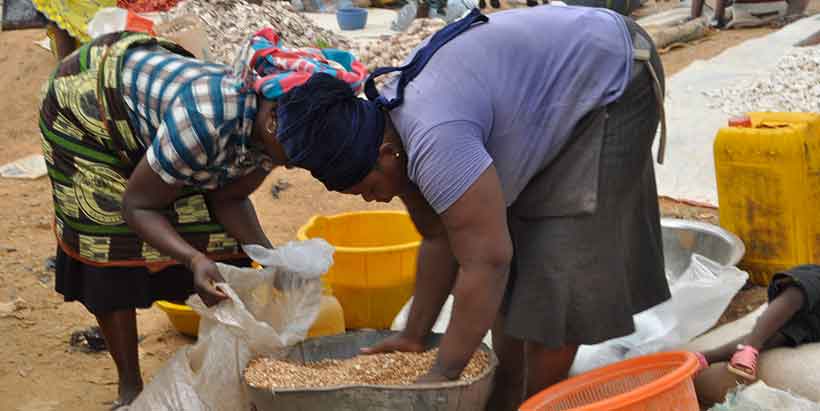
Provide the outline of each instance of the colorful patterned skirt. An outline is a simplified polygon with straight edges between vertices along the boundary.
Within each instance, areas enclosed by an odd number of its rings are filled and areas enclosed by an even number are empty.
[[[58,263],[58,291],[75,290],[65,295],[67,299],[80,299],[85,291],[97,295],[101,292],[107,293],[105,299],[114,300],[135,290],[133,282],[125,281],[118,287],[124,266],[145,280],[145,289],[150,291],[148,276],[180,274],[168,272],[167,267],[178,266],[177,262],[163,255],[134,233],[122,217],[122,199],[131,172],[144,155],[148,142],[141,140],[131,127],[122,94],[119,73],[125,51],[131,47],[157,44],[181,54],[188,54],[177,45],[142,34],[128,33],[115,33],[98,38],[63,60],[47,84],[39,118],[43,149],[53,190],[55,235],[60,249]],[[222,226],[216,223],[202,191],[195,188],[186,188],[163,213],[181,236],[190,244],[216,261],[244,259],[235,240],[229,237]],[[112,281],[105,287],[88,288],[79,283],[97,283],[107,272]],[[152,293],[146,293],[146,297],[129,305],[140,307],[152,302]],[[88,309],[105,310],[112,307],[98,304]],[[186,289],[179,294],[190,293],[190,279],[185,279]],[[82,296],[89,301],[97,297]]]

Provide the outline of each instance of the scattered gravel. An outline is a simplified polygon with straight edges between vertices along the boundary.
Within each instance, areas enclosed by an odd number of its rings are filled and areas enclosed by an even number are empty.
[[[760,78],[734,86],[714,91],[703,92],[709,97],[715,102],[710,107],[719,109],[731,115],[737,115],[749,112],[762,111],[785,112],[820,112],[820,46],[798,48],[783,57],[778,63],[774,70]]]

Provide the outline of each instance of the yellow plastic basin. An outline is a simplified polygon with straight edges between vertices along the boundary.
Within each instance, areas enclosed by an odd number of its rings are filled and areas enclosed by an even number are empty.
[[[421,238],[407,213],[398,211],[368,211],[341,214],[330,216],[315,216],[298,231],[298,239],[323,238],[335,247],[334,264],[324,278],[343,308],[346,326],[350,329],[364,328],[381,329],[389,328],[395,316],[414,292],[416,261]]]
[[[335,335],[340,334],[345,332],[345,321],[342,307],[336,298],[331,295],[323,295],[321,298],[320,309],[316,319],[309,330],[308,335],[309,338]],[[198,329],[200,317],[193,309],[186,305],[177,304],[166,301],[157,301],[156,306],[165,312],[173,326],[182,334],[195,338],[198,336]],[[257,263],[252,261],[252,267],[258,269],[263,268]]]
[[[340,334],[345,332],[345,322],[343,314],[343,310],[336,298],[332,296],[323,295],[321,298],[320,310],[315,321],[309,330],[307,337],[311,338],[335,335]],[[182,334],[191,337],[196,338],[198,334],[198,329],[200,317],[193,309],[186,305],[177,304],[166,301],[157,301],[156,306],[165,312],[173,326]]]
[[[178,304],[166,301],[156,301],[156,306],[165,312],[173,326],[181,333],[187,336],[197,338],[200,316],[188,306],[183,304]]]

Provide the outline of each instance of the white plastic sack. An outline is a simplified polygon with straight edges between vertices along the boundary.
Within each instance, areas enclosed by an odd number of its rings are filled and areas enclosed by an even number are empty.
[[[439,315],[432,329],[433,332],[438,333],[444,333],[446,330],[452,314],[452,307],[454,300],[453,296],[449,295],[439,314]],[[412,296],[402,308],[395,318],[391,326],[391,330],[396,331],[402,331],[406,326],[408,316],[413,300]],[[492,334],[489,330],[483,339],[483,343],[492,348]]]
[[[633,334],[591,346],[581,346],[569,374],[575,375],[629,358],[672,349],[685,343],[705,332],[715,324],[727,307],[733,297],[745,283],[749,274],[731,266],[723,266],[701,255],[693,255],[689,267],[678,279],[670,278],[671,299],[661,304],[634,316],[636,330]]]
[[[247,410],[250,406],[244,388],[242,372],[250,360],[261,355],[276,355],[283,348],[303,340],[319,311],[322,287],[320,278],[332,264],[333,248],[325,240],[315,239],[302,242],[292,242],[273,250],[257,246],[242,247],[248,256],[266,268],[262,270],[217,264],[226,283],[218,285],[230,298],[208,309],[196,294],[186,302],[201,316],[198,339],[195,344],[181,348],[153,378],[142,393],[126,411],[147,410],[224,411]]]
[[[728,394],[725,402],[714,406],[708,411],[770,411],[774,410],[803,411],[820,411],[820,404],[808,400],[785,391],[770,387],[761,381],[752,385],[739,387]]]
[[[47,167],[43,154],[34,154],[0,166],[0,177],[10,178],[31,179],[36,179],[46,175],[47,173]]]

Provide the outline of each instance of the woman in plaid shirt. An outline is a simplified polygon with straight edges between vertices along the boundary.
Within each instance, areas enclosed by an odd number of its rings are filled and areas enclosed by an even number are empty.
[[[114,407],[131,402],[143,388],[137,354],[136,308],[148,308],[155,300],[184,300],[195,290],[208,306],[227,297],[212,284],[222,281],[214,261],[249,264],[239,245],[254,244],[271,247],[248,197],[275,166],[286,164],[285,153],[276,139],[275,100],[316,72],[328,73],[359,90],[367,70],[348,53],[330,49],[286,49],[272,30],[259,31],[240,56],[235,68],[196,60],[178,45],[140,33],[114,33],[96,39],[62,61],[48,84],[40,114],[43,148],[53,189],[57,246],[56,289],[68,301],[79,301],[97,318],[119,374],[119,397]]]

